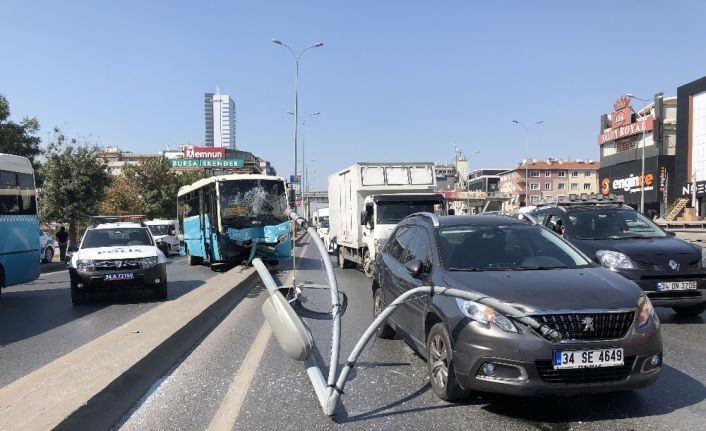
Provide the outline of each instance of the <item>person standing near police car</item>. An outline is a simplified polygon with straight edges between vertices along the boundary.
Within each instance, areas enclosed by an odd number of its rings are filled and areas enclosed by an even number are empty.
[[[59,231],[57,232],[56,237],[57,241],[59,245],[60,255],[61,262],[65,262],[66,256],[67,244],[68,238],[68,234],[66,231],[64,226],[61,226]]]

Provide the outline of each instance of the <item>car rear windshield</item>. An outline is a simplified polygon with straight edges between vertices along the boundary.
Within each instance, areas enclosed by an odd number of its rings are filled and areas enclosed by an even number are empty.
[[[572,226],[573,236],[578,239],[593,240],[644,238],[656,238],[667,237],[666,233],[647,218],[636,211],[629,209],[612,209],[606,208],[572,212],[568,216]]]
[[[448,270],[467,271],[498,270],[534,270],[584,267],[592,265],[589,261],[557,235],[548,230],[534,225],[513,224],[509,225],[471,225],[444,227],[439,230],[439,244],[444,265]]]
[[[168,235],[170,231],[171,225],[167,224],[162,224],[164,225],[149,225],[148,227],[153,235],[159,236]]]
[[[83,249],[115,246],[146,245],[153,245],[151,238],[146,228],[123,228],[119,229],[93,229],[86,232],[82,245]]]

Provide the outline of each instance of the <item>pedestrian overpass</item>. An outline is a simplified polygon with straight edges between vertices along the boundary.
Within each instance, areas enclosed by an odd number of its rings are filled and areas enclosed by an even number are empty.
[[[301,200],[303,208],[303,213],[309,220],[311,217],[311,211],[310,213],[311,204],[320,204],[324,207],[328,206],[328,191],[309,191],[302,194]]]

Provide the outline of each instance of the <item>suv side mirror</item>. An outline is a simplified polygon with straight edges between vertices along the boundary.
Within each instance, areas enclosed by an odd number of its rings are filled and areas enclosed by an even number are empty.
[[[176,230],[173,228],[170,229],[168,234],[171,236],[177,235],[176,234]]]
[[[405,268],[409,274],[416,278],[422,273],[423,265],[421,261],[417,259],[413,259],[405,263]]]
[[[360,214],[360,225],[366,226],[366,219],[367,219],[366,215],[366,211],[362,211]]]

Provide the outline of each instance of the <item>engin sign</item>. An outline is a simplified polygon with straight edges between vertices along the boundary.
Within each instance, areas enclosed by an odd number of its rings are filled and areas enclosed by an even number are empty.
[[[226,155],[225,148],[219,147],[197,147],[188,145],[183,147],[183,153],[184,159],[224,159]]]
[[[618,179],[603,178],[601,181],[601,192],[603,195],[607,195],[612,192],[617,191],[623,191],[629,193],[639,192],[643,186],[645,191],[650,191],[654,189],[654,175],[651,173],[646,173],[643,180],[643,176],[631,174],[629,177],[617,178]]]

